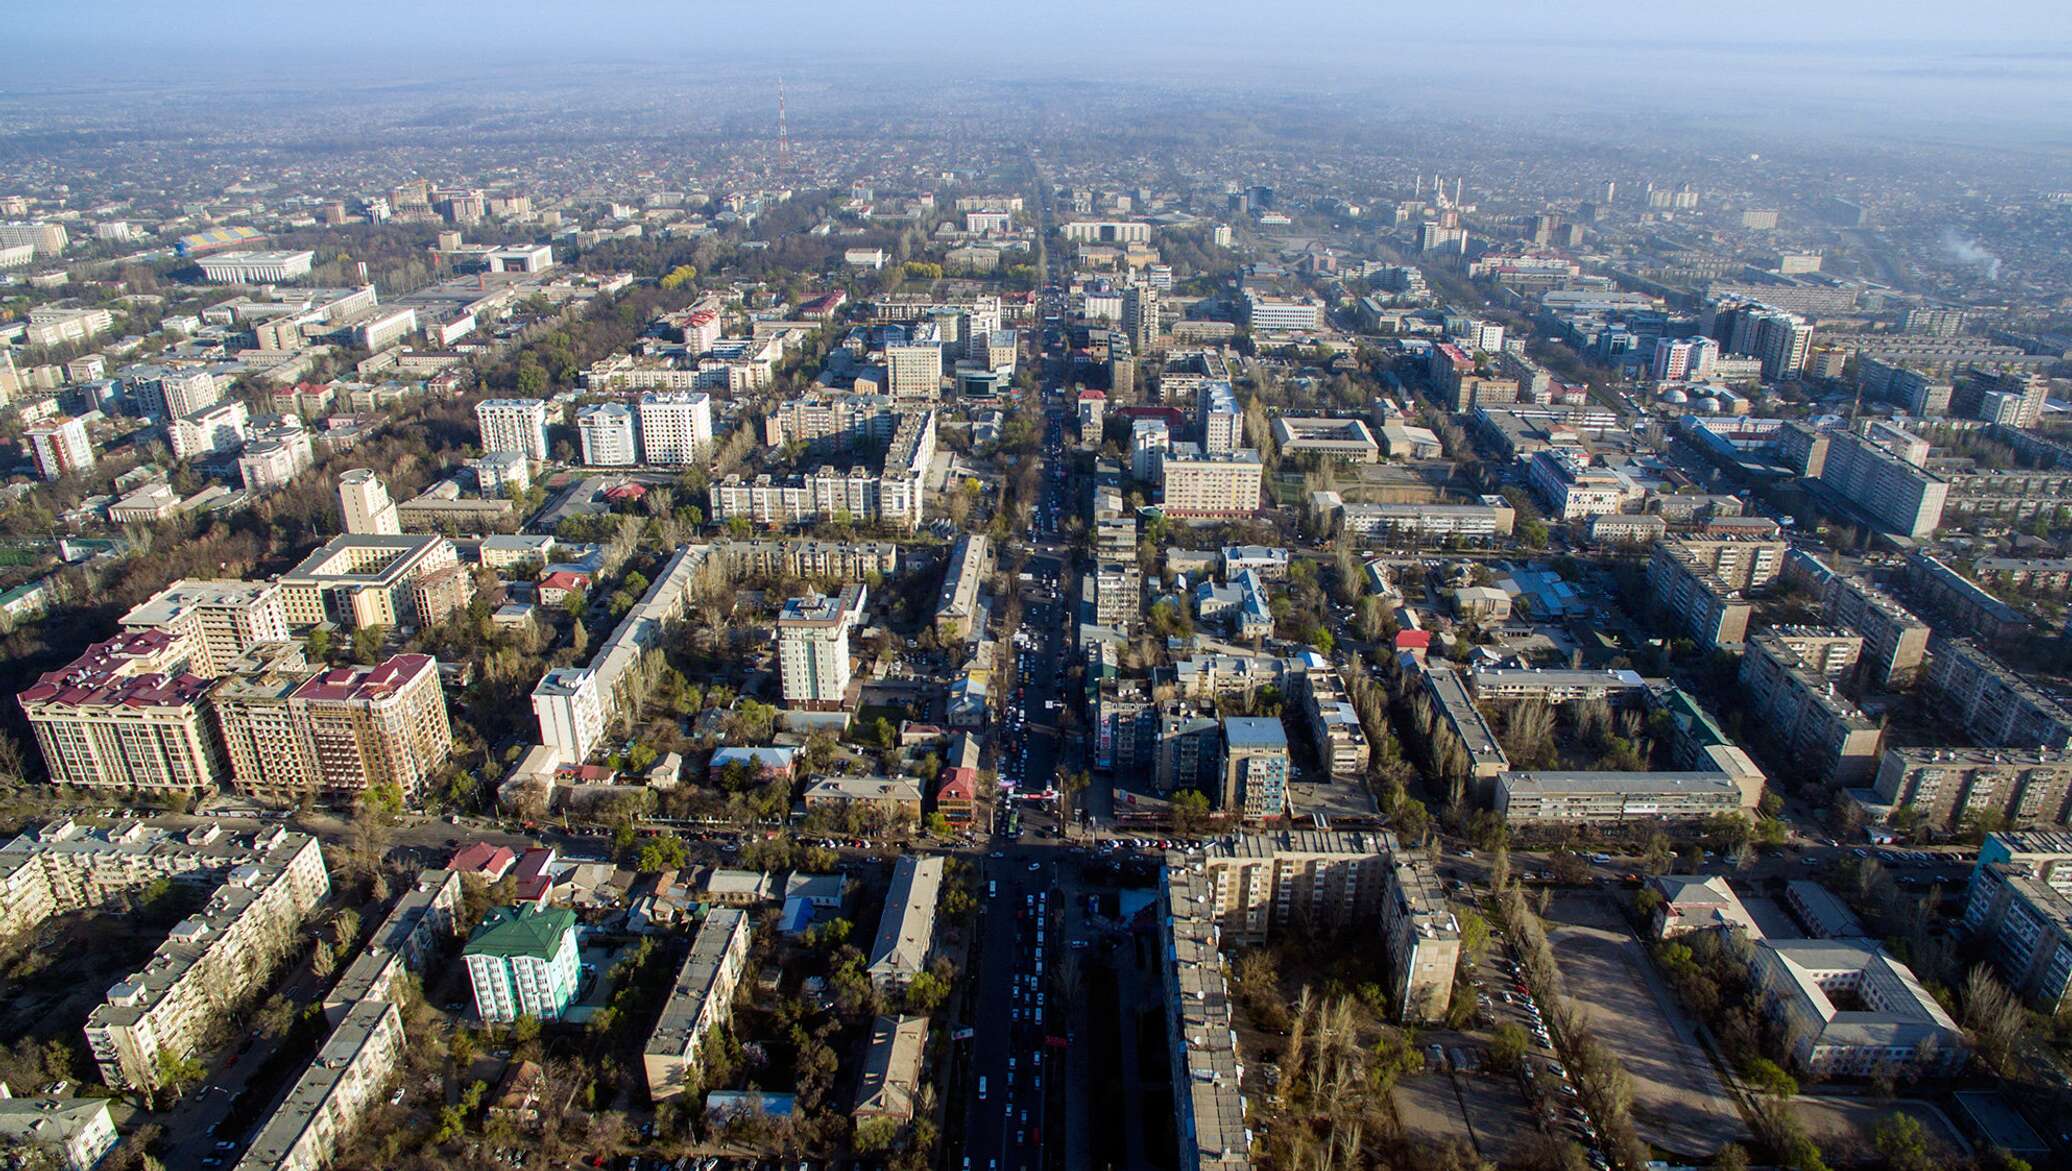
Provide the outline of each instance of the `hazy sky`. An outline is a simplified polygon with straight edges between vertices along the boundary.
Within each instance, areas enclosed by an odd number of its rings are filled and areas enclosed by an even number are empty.
[[[556,0],[357,0],[343,4],[268,4],[222,0],[79,0],[8,8],[9,57],[39,66],[0,78],[0,94],[111,89],[123,102],[142,88],[203,78],[262,85],[569,75],[636,88],[660,80],[694,82],[717,66],[837,83],[827,93],[886,97],[934,79],[1087,84],[1143,82],[1186,88],[1267,87],[1329,92],[1396,109],[1440,108],[1468,114],[1582,114],[1612,118],[1642,107],[1705,118],[1718,110],[1744,128],[1845,132],[1881,125],[1934,140],[2018,139],[2055,149],[2072,147],[2072,9],[2066,0],[1495,0],[1050,0],[996,4],[989,0],[625,0],[573,3]],[[815,112],[804,94],[794,113],[807,126]]]

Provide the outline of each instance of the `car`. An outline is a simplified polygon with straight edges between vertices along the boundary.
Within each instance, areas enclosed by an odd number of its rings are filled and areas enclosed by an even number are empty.
[[[1031,872],[1039,872],[1041,869],[1041,863],[1037,861],[1032,861],[1028,866],[1028,870]]]
[[[224,1140],[216,1142],[213,1148],[218,1151],[228,1151],[235,1150],[238,1144],[234,1141],[230,1140]]]

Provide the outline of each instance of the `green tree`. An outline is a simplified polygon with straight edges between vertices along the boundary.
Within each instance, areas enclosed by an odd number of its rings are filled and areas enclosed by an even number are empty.
[[[1775,1062],[1766,1058],[1758,1057],[1749,1061],[1744,1071],[1744,1078],[1752,1087],[1773,1097],[1782,1099],[1796,1096],[1799,1088],[1795,1078]]]
[[[1529,1046],[1530,1037],[1522,1026],[1514,1022],[1507,1022],[1498,1026],[1492,1035],[1490,1053],[1492,1064],[1502,1070],[1513,1070],[1519,1067]]]
[[[1941,1165],[1941,1159],[1932,1147],[1926,1130],[1916,1118],[1903,1112],[1895,1112],[1878,1123],[1873,1134],[1874,1145],[1892,1171],[1932,1171]]]
[[[636,859],[636,869],[642,873],[658,873],[665,870],[679,870],[688,864],[688,849],[685,842],[675,834],[663,834],[643,840]]]
[[[1170,800],[1171,819],[1175,831],[1184,835],[1199,835],[1209,827],[1210,805],[1208,797],[1200,791],[1190,789],[1177,792]]]

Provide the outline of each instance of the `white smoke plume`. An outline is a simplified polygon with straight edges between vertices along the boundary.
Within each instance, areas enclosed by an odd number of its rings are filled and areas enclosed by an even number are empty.
[[[1946,253],[1960,263],[1980,267],[1987,282],[1994,282],[1998,280],[2002,259],[1976,241],[1960,234],[1953,229],[1946,229],[1942,237],[1942,245]]]

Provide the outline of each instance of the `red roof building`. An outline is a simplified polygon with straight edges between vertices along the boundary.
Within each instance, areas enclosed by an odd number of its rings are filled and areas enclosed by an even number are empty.
[[[557,856],[551,848],[535,847],[526,850],[514,871],[518,902],[545,906],[553,883],[549,869]]]
[[[492,883],[499,880],[517,864],[517,855],[508,847],[478,841],[460,847],[449,860],[447,868],[460,873],[476,873]]]
[[[18,697],[55,783],[127,790],[195,792],[217,788],[220,770],[206,697],[213,682],[187,671],[192,644],[165,631],[151,628],[94,644],[68,666],[44,674]]]
[[[970,821],[974,814],[978,783],[978,770],[973,768],[953,767],[942,770],[934,797],[935,809],[952,822]]]
[[[561,605],[570,594],[587,591],[593,581],[588,575],[568,570],[560,570],[549,574],[539,580],[536,589],[539,602],[548,605]]]

